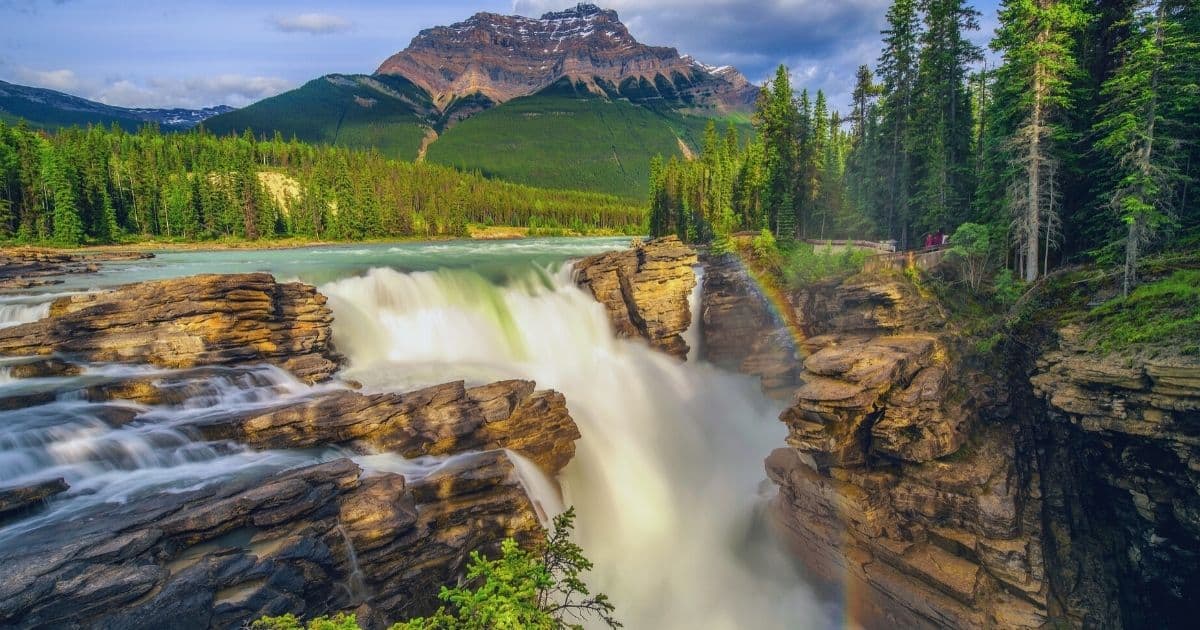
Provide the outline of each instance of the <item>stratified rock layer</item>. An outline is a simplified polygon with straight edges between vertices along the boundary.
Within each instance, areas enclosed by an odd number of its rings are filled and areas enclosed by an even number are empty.
[[[0,548],[0,627],[232,628],[265,614],[317,615],[357,607],[364,619],[396,619],[434,609],[438,588],[459,576],[471,550],[485,548],[508,535],[526,543],[540,536],[539,522],[513,466],[501,451],[468,456],[410,486],[396,473],[365,474],[346,458],[263,477],[226,482],[183,493],[164,493],[128,503],[103,505],[72,520],[38,529]]]
[[[53,303],[48,317],[36,322],[0,329],[0,355],[40,355],[59,353],[89,361],[148,364],[173,368],[244,363],[270,363],[281,366],[307,382],[325,381],[340,367],[330,342],[332,316],[324,297],[311,286],[298,283],[277,283],[269,273],[225,275],[207,275],[129,285],[106,291],[63,297]]]
[[[306,448],[323,445],[362,445],[376,451],[391,452],[410,458],[426,455],[440,455],[481,450],[510,449],[536,462],[547,475],[556,475],[573,457],[580,432],[568,414],[564,396],[554,391],[536,391],[533,381],[505,381],[468,389],[459,381],[410,392],[366,395],[346,390],[279,408],[213,421],[197,428],[206,439],[230,439],[262,449],[283,448]]]
[[[772,305],[741,261],[734,255],[705,256],[701,305],[701,358],[721,367],[759,377],[765,393],[774,398],[789,400],[797,387],[802,369],[795,336],[785,319],[794,308],[789,304]]]
[[[1018,465],[1014,434],[984,421],[979,410],[993,403],[995,383],[959,360],[954,334],[942,330],[946,320],[937,305],[901,277],[863,275],[835,285],[815,286],[793,296],[798,318],[812,336],[801,342],[802,369],[792,403],[780,416],[789,427],[788,448],[776,450],[767,460],[768,476],[781,488],[773,507],[787,538],[814,573],[858,594],[853,616],[868,626],[1037,628],[1049,621],[1049,590],[1042,556],[1040,505],[1028,488],[1028,469]]]
[[[1063,615],[1075,625],[1086,627],[1193,627],[1200,594],[1200,357],[1176,355],[1166,348],[1157,356],[1120,356],[1099,354],[1080,338],[1082,331],[1072,325],[1058,332],[1056,342],[1038,358],[1032,377],[1033,392],[1048,408],[1036,425],[1048,521],[1054,524],[1048,550]]]
[[[426,90],[441,108],[459,99],[480,94],[497,103],[543,90],[561,79],[579,84],[600,95],[724,111],[746,111],[752,106],[758,90],[733,68],[711,68],[681,55],[673,48],[647,46],[636,41],[614,11],[600,9],[594,5],[584,4],[537,18],[480,13],[463,22],[421,31],[406,49],[385,60],[375,72],[385,75],[400,75]]]
[[[653,347],[680,358],[686,358],[689,349],[681,334],[691,325],[690,296],[697,283],[694,268],[698,261],[696,252],[682,243],[674,236],[637,244],[631,249],[588,257],[576,263],[576,281],[579,286],[589,291],[605,308],[618,336],[645,339]]]

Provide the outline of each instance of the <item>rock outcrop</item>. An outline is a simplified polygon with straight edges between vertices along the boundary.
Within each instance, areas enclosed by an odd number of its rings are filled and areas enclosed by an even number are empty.
[[[636,41],[614,11],[604,10],[587,3],[537,18],[480,13],[463,22],[421,31],[406,49],[385,60],[375,72],[381,75],[400,75],[427,91],[441,108],[479,94],[496,103],[538,92],[560,81],[603,96],[724,111],[748,111],[757,95],[757,89],[732,67],[712,68],[680,55],[674,48],[647,46]]]
[[[575,268],[577,284],[591,293],[605,308],[618,336],[644,339],[653,347],[680,358],[686,358],[689,348],[682,335],[691,325],[690,296],[697,283],[694,267],[698,262],[697,253],[673,236],[637,244],[631,249],[592,256],[577,262]]]
[[[867,627],[994,628],[1165,628],[1194,626],[1194,603],[1200,596],[1200,376],[1200,359],[1167,351],[1121,356],[1100,355],[1073,324],[1042,338],[1040,332],[1014,345],[1005,365],[988,364],[933,298],[895,272],[866,273],[837,284],[816,285],[787,296],[793,319],[807,335],[797,348],[798,388],[781,418],[789,427],[788,443],[767,458],[768,476],[780,487],[772,509],[783,534],[812,573],[856,594],[852,616]],[[733,314],[747,308],[723,296],[706,302]],[[759,334],[770,334],[774,323],[759,317]],[[756,335],[749,330],[736,333],[746,340]]]
[[[812,572],[858,594],[852,614],[866,626],[1038,628],[1050,620],[1049,590],[1042,553],[1042,524],[1037,492],[1030,492],[1029,470],[1018,463],[1016,436],[988,420],[983,410],[997,405],[997,382],[963,362],[954,333],[943,329],[946,319],[934,301],[897,275],[861,275],[835,285],[814,286],[793,296],[797,319],[811,336],[801,342],[800,386],[780,418],[789,426],[788,446],[769,455],[767,474],[779,487],[773,511],[787,539]]]
[[[264,449],[345,445],[377,452],[390,452],[411,458],[426,455],[440,455],[483,450],[510,449],[535,462],[547,475],[557,475],[575,455],[574,443],[581,435],[567,411],[565,398],[555,391],[537,391],[531,381],[505,381],[468,389],[459,381],[410,392],[366,395],[351,391],[337,392],[274,409],[218,419],[195,428],[207,439],[227,439]]]
[[[0,487],[0,525],[10,519],[34,509],[50,497],[65,491],[70,487],[63,478],[57,478],[16,486]]]
[[[700,319],[701,358],[723,368],[759,377],[765,394],[775,398],[789,401],[798,385],[802,366],[794,326],[788,319],[795,311],[794,306],[781,300],[779,305],[773,305],[742,262],[735,255],[705,256]]]
[[[412,484],[394,473],[367,474],[346,458],[251,479],[232,480],[183,493],[163,493],[129,503],[102,505],[74,519],[37,529],[0,545],[0,626],[28,628],[236,627],[261,615],[290,612],[307,617],[356,607],[363,620],[396,619],[433,610],[438,589],[458,577],[472,549],[485,549],[507,535],[527,543],[540,535],[539,521],[512,464],[501,450],[466,456],[429,477]]]
[[[1054,344],[1037,359],[1031,380],[1034,397],[1046,407],[1035,424],[1047,519],[1054,529],[1048,545],[1049,564],[1063,616],[1076,626],[1169,628],[1194,626],[1196,601],[1200,601],[1200,379],[1200,358],[1165,350],[1158,356],[1109,356],[1088,347],[1076,325],[1058,331]]]
[[[153,254],[140,252],[96,252],[85,254],[79,254],[53,250],[25,249],[0,250],[0,289],[22,289],[60,283],[56,276],[75,273],[93,273],[99,270],[102,262],[137,260],[153,258]]]
[[[304,617],[353,609],[368,629],[437,609],[439,588],[460,578],[473,550],[493,551],[506,536],[525,546],[541,538],[548,510],[526,491],[541,485],[526,475],[559,473],[574,455],[579,432],[561,395],[515,379],[470,388],[460,381],[403,393],[362,393],[334,384],[303,388],[281,370],[310,382],[327,380],[339,366],[329,340],[332,316],[322,295],[303,284],[280,284],[264,273],[150,282],[56,300],[47,319],[0,330],[0,354],[26,357],[5,362],[6,377],[23,381],[0,394],[0,410],[45,406],[30,413],[51,423],[15,437],[18,471],[32,481],[0,489],[0,628],[238,627],[259,616],[293,613]],[[136,480],[123,491],[123,502],[87,503],[92,489],[71,490],[64,479],[36,476],[51,449],[63,399],[73,407],[64,427],[79,420],[98,441],[76,449],[61,469],[77,475],[94,461],[116,469],[141,468],[143,451],[153,451],[153,467],[177,457],[201,468],[207,458],[247,453],[247,448],[292,451],[283,459],[267,456],[235,474],[218,466],[192,486],[164,491]],[[373,457],[327,461],[331,449]],[[89,364],[110,362],[138,364],[136,371]],[[385,456],[432,457],[417,465]],[[411,474],[389,472],[395,463]]]
[[[328,380],[339,367],[339,360],[330,343],[331,313],[324,298],[311,286],[298,283],[278,283],[267,273],[228,275],[207,275],[129,285],[102,292],[74,295],[58,299],[51,305],[49,317],[39,321],[0,329],[0,355],[42,355],[57,353],[87,361],[147,364],[172,368],[245,363],[270,363],[285,368],[307,383]]]

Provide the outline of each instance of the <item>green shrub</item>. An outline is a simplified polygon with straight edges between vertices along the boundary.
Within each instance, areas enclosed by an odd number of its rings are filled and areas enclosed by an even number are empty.
[[[820,252],[810,244],[799,243],[789,250],[783,268],[783,275],[788,284],[793,287],[799,287],[830,278],[845,277],[861,272],[869,255],[867,251],[849,247],[838,253],[834,252],[831,245],[826,245]]]
[[[623,627],[613,616],[614,608],[605,594],[591,594],[581,576],[592,568],[592,564],[569,538],[574,526],[574,510],[570,509],[554,519],[553,530],[546,533],[545,539],[530,550],[522,550],[512,538],[502,541],[500,557],[488,559],[478,552],[472,552],[464,586],[442,587],[439,598],[447,604],[431,616],[413,619],[393,625],[390,630],[562,630],[581,627],[568,623],[564,619],[581,620],[586,617],[595,617],[612,629]],[[305,626],[293,615],[260,618],[251,625],[252,630],[360,630],[354,615],[342,613],[337,615],[312,619]]]

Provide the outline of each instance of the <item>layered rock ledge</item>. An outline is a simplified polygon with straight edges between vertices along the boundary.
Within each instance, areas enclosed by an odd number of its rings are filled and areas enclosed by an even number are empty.
[[[574,443],[581,435],[568,413],[564,397],[555,391],[536,391],[533,381],[504,381],[467,389],[461,381],[408,392],[366,395],[351,391],[342,391],[264,411],[218,419],[196,427],[201,435],[210,440],[229,439],[261,449],[346,445],[370,452],[392,452],[408,458],[507,448],[535,462],[548,476],[557,475],[575,455]]]
[[[21,289],[62,283],[56,276],[75,273],[93,273],[99,270],[100,263],[115,261],[137,260],[153,258],[153,254],[141,252],[97,252],[82,254],[50,250],[26,249],[0,250],[0,289]]]
[[[400,474],[364,472],[347,458],[252,479],[233,480],[182,493],[163,493],[129,503],[102,505],[76,518],[38,529],[0,546],[0,626],[30,628],[236,627],[263,614],[295,613],[306,617],[355,608],[370,625],[432,609],[438,588],[460,575],[471,550],[486,548],[507,535],[526,543],[540,535],[538,519],[512,464],[501,450],[468,456],[411,485]]]
[[[278,283],[267,273],[208,275],[127,285],[110,290],[60,298],[51,305],[49,317],[39,321],[0,329],[0,355],[43,355],[57,353],[87,361],[146,364],[174,368],[245,363],[272,363],[311,383],[329,379],[339,367],[339,360],[330,343],[332,315],[323,296],[312,286],[298,283]]]
[[[588,291],[604,306],[618,336],[644,339],[653,347],[680,358],[686,358],[689,348],[682,335],[691,325],[690,296],[697,283],[693,267],[699,263],[696,252],[679,241],[678,237],[667,237],[636,244],[631,249],[588,257],[575,263],[576,283]]]
[[[1194,624],[1196,602],[1200,600],[1200,357],[1179,354],[1166,347],[1156,356],[1122,356],[1099,353],[1082,339],[1083,330],[1073,324],[1057,331],[1054,342],[1037,359],[1030,378],[1034,400],[1045,406],[1035,425],[1048,522],[1055,524],[1048,550],[1064,617],[1074,625],[1086,627],[1188,627]]]
[[[810,335],[799,343],[799,385],[781,419],[789,427],[788,447],[775,450],[766,461],[768,475],[780,488],[772,507],[786,538],[814,574],[860,594],[854,616],[867,626],[1040,628],[1050,620],[1049,591],[1042,554],[1041,506],[1027,484],[1030,471],[1018,463],[1014,433],[991,423],[983,411],[997,405],[997,382],[962,361],[958,342],[937,305],[901,277],[863,275],[839,283],[815,286],[791,296],[796,318]]]

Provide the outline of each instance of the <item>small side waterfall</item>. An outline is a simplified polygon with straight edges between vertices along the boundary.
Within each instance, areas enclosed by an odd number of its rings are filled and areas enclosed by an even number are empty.
[[[349,573],[344,586],[347,592],[351,605],[357,605],[369,600],[371,594],[366,584],[364,575],[359,564],[357,554],[353,542],[339,520],[336,529],[343,539],[349,564]]]

